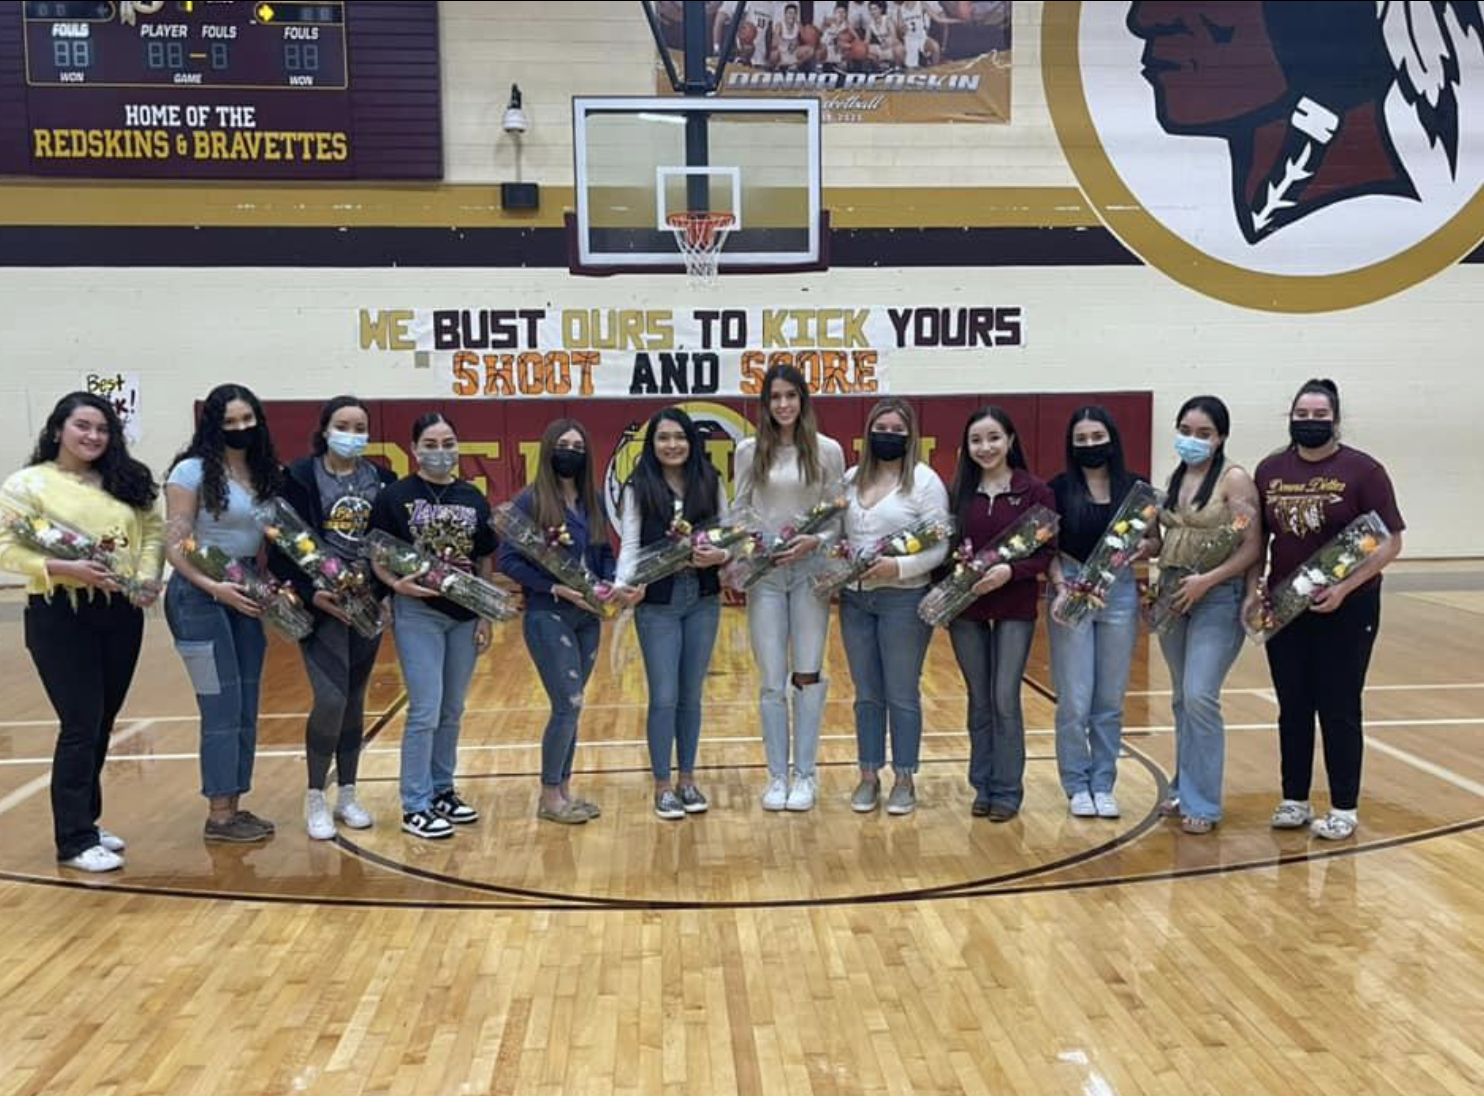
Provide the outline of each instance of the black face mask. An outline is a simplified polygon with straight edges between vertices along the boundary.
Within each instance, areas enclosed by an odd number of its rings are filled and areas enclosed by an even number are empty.
[[[560,449],[553,452],[550,458],[551,467],[558,477],[565,479],[576,479],[586,467],[587,457],[586,453],[567,449]]]
[[[1112,452],[1112,446],[1111,441],[1099,444],[1083,446],[1074,446],[1073,451],[1074,457],[1079,467],[1095,469],[1103,467],[1109,462]]]
[[[261,427],[256,425],[248,428],[223,431],[224,441],[227,448],[241,451],[251,448],[255,443],[261,431]]]
[[[908,442],[907,435],[881,431],[872,431],[869,440],[872,455],[876,460],[886,462],[901,460],[906,454]]]
[[[1334,423],[1329,420],[1311,420],[1290,420],[1289,427],[1290,438],[1298,446],[1309,449],[1324,448],[1334,437]]]

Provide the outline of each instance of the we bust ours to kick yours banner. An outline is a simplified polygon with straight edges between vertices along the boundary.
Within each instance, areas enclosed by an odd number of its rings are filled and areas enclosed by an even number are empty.
[[[800,369],[816,395],[867,395],[888,392],[891,355],[904,350],[984,351],[1024,349],[1027,340],[1021,306],[979,307],[868,306],[628,309],[610,308],[459,308],[361,309],[358,313],[359,347],[366,352],[414,352],[417,366],[428,370],[430,396],[466,398],[603,398],[757,395],[767,368],[783,363]]]

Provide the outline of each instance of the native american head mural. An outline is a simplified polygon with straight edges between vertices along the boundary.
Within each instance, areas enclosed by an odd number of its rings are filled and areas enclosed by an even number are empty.
[[[1458,94],[1463,53],[1484,51],[1484,20],[1477,0],[1330,0],[1323,2],[1176,1],[1130,3],[1126,21],[1128,30],[1144,42],[1142,61],[1159,124],[1169,135],[1222,138],[1230,149],[1232,204],[1241,232],[1254,245],[1320,209],[1363,195],[1389,195],[1417,201],[1418,192],[1394,141],[1387,119],[1387,99],[1398,91],[1434,147],[1443,150],[1451,173],[1458,170],[1460,131]]]

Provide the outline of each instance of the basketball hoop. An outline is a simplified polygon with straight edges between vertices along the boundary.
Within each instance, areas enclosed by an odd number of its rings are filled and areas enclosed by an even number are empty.
[[[692,285],[709,287],[717,284],[719,271],[719,257],[728,236],[736,224],[736,217],[732,213],[687,211],[667,215],[665,219],[674,235]]]

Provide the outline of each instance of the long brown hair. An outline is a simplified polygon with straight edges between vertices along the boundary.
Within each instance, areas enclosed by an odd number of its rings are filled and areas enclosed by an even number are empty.
[[[915,412],[910,404],[898,398],[889,397],[879,400],[872,408],[866,421],[864,442],[855,481],[857,489],[874,481],[878,470],[878,463],[871,450],[870,435],[874,423],[885,414],[894,412],[901,416],[908,428],[906,451],[899,476],[899,490],[911,493],[915,475],[915,467],[919,463],[920,443],[920,430]]]
[[[551,529],[562,525],[566,519],[566,507],[559,478],[552,467],[551,456],[559,439],[573,429],[582,436],[587,460],[576,485],[578,498],[586,512],[590,542],[597,543],[607,536],[606,517],[598,500],[593,479],[593,464],[595,456],[589,434],[581,423],[571,417],[552,421],[545,429],[540,440],[537,471],[530,487],[533,497],[535,519],[542,528]]]
[[[769,368],[764,376],[759,400],[760,408],[756,437],[756,449],[753,467],[753,480],[756,486],[766,485],[777,451],[782,444],[781,430],[771,414],[770,403],[773,382],[780,380],[795,387],[800,395],[799,414],[794,427],[794,442],[797,452],[797,458],[807,484],[814,485],[822,479],[823,471],[819,453],[817,421],[812,407],[810,391],[806,379],[797,368],[784,364],[778,364]]]

